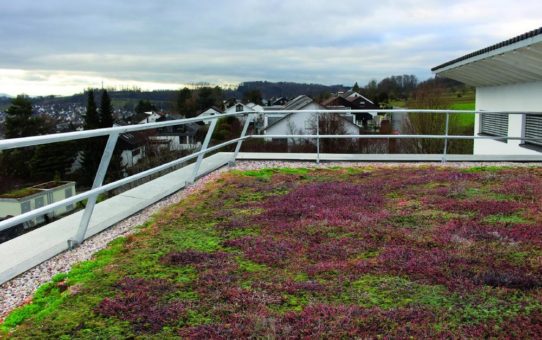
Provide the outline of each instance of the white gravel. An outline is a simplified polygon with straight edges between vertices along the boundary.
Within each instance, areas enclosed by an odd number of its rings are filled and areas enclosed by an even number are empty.
[[[106,247],[109,242],[118,237],[130,234],[137,230],[137,226],[141,225],[157,212],[163,208],[179,202],[187,196],[199,190],[208,183],[215,180],[224,172],[232,169],[245,170],[254,170],[264,168],[287,167],[305,167],[309,168],[339,166],[370,166],[383,167],[404,166],[415,167],[432,165],[433,166],[443,166],[441,162],[425,163],[375,163],[365,162],[361,163],[347,162],[329,162],[318,164],[311,162],[274,161],[238,161],[234,167],[224,167],[198,180],[195,184],[172,195],[150,206],[87,240],[81,245],[75,249],[66,251],[44,262],[0,286],[0,321],[13,309],[30,301],[33,293],[40,285],[49,281],[55,275],[59,273],[68,272],[74,264],[90,259],[94,253]],[[446,166],[457,167],[490,166],[490,165],[523,167],[530,166],[542,166],[540,163],[481,163],[466,162],[464,163],[446,163]]]

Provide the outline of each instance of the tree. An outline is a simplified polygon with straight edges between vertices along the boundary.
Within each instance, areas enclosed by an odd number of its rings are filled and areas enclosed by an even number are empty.
[[[444,97],[446,90],[445,86],[441,82],[430,80],[420,84],[412,94],[407,104],[409,108],[430,109],[446,109],[447,103]],[[405,129],[407,133],[417,134],[432,135],[444,134],[445,130],[446,115],[438,113],[418,113],[414,112],[408,114],[408,118],[405,123]],[[407,152],[438,154],[443,153],[444,143],[444,139],[418,139],[410,142],[406,141],[404,144]],[[449,144],[448,152],[453,153],[472,153],[472,141],[450,141]],[[461,126],[458,122],[458,115],[450,115],[449,120],[449,134],[462,134],[460,130]]]
[[[98,114],[95,102],[94,96],[94,92],[91,88],[87,92],[87,103],[86,112],[84,116],[84,122],[83,126],[85,130],[96,129],[100,127],[100,118]]]
[[[6,138],[18,138],[50,133],[53,132],[52,124],[43,117],[32,115],[32,103],[29,97],[25,95],[18,95],[12,102],[6,112],[5,133]],[[36,148],[34,147],[22,148],[4,151],[4,154],[2,167],[3,171],[6,175],[17,176],[23,178],[29,178],[31,174],[29,166],[29,161],[34,155]]]
[[[146,112],[152,111],[156,111],[156,107],[148,100],[139,100],[139,101],[135,108],[135,112],[138,114],[143,114]]]
[[[191,100],[192,98],[192,92],[189,88],[185,87],[179,91],[177,95],[176,104],[176,108],[178,113],[185,116],[189,116],[190,115],[190,111],[193,109],[192,104],[193,104]]]
[[[46,125],[44,117],[32,115],[32,103],[30,99],[27,95],[19,95],[13,99],[11,104],[5,113],[7,114],[5,124],[5,134],[6,138],[17,138],[38,135],[49,133],[51,128],[50,125]]]
[[[108,127],[112,127],[114,122],[113,115],[113,109],[110,98],[108,94],[107,90],[103,89],[102,92],[100,105],[99,120],[99,127],[104,128]]]
[[[82,153],[81,167],[81,184],[86,185],[91,185],[93,181],[100,162],[103,151],[104,143],[104,138],[98,137],[99,138],[85,139],[84,150]],[[87,92],[87,105],[86,112],[84,116],[84,122],[83,126],[85,130],[90,130],[100,128],[100,117],[96,108],[93,89],[89,89]]]
[[[354,92],[358,92],[358,93],[360,92],[360,88],[357,82],[356,81],[352,89]]]
[[[100,123],[100,128],[105,128],[112,127],[114,122],[113,115],[113,109],[110,98],[105,88],[102,92],[100,107],[99,117]],[[124,168],[122,164],[121,150],[118,147],[118,143],[111,158],[107,173],[108,180],[114,180],[122,178],[124,173]],[[102,138],[100,142],[100,147],[105,148],[107,138]]]
[[[330,113],[325,113],[318,115],[319,119],[315,116],[310,123],[310,129],[312,134],[316,134],[317,130],[320,135],[347,135],[346,124],[346,120],[338,114]],[[320,139],[320,152],[336,153],[337,152],[345,152],[351,149],[352,145],[352,140],[346,139]],[[318,127],[315,125],[318,124]]]
[[[256,89],[252,90],[246,91],[243,94],[243,100],[246,104],[251,102],[260,105],[262,105],[262,95],[260,90]]]

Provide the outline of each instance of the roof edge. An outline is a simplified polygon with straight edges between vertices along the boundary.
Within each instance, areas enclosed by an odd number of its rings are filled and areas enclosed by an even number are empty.
[[[499,43],[490,46],[476,51],[465,55],[442,64],[431,69],[432,72],[435,72],[441,69],[446,68],[460,62],[465,61],[474,57],[482,55],[514,44],[525,40],[531,38],[542,35],[542,27],[536,29],[517,36]]]

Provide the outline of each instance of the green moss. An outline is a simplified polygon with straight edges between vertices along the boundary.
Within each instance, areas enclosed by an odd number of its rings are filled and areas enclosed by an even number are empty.
[[[304,282],[308,280],[309,278],[309,277],[306,273],[300,272],[301,273],[296,273],[293,278],[294,281],[299,282]]]
[[[212,318],[197,311],[193,310],[188,310],[187,313],[187,324],[191,326],[195,326],[207,324],[214,322]]]
[[[245,176],[254,177],[265,180],[269,180],[274,174],[282,174],[299,175],[303,176],[307,174],[310,170],[306,168],[264,168],[266,169],[254,170],[249,170],[245,171],[237,172]]]
[[[369,275],[364,275],[359,279],[351,283],[345,294],[343,294],[341,299],[343,302],[354,303],[367,307],[378,307],[384,309],[389,309],[409,306],[410,305],[424,305],[434,307],[450,306],[451,304],[446,288],[439,286],[424,285],[413,282],[401,277],[391,276]]]
[[[449,323],[453,325],[468,324],[476,324],[484,322],[492,321],[499,325],[520,314],[527,315],[535,310],[540,310],[542,306],[540,302],[519,292],[504,292],[494,288],[486,287],[474,294],[456,298],[456,306],[452,311],[450,316]]]
[[[256,236],[260,235],[260,229],[257,227],[254,227],[250,228],[237,228],[232,230],[228,230],[226,234],[226,238],[229,239],[233,239],[240,238],[246,236]]]
[[[356,257],[356,259],[367,259],[376,258],[380,253],[380,251],[376,250],[371,250],[360,253]]]
[[[500,215],[490,215],[485,217],[483,221],[486,223],[492,223],[490,224],[498,223],[517,224],[532,223],[532,222],[517,214],[506,216],[508,215],[502,215],[498,214]]]
[[[24,188],[20,189],[17,189],[6,193],[0,194],[0,198],[4,198],[13,199],[21,198],[35,194],[40,192],[40,190],[33,188]]]
[[[502,166],[475,166],[473,167],[469,167],[461,170],[461,171],[469,173],[488,172],[498,172],[508,168],[510,167]]]
[[[508,255],[508,260],[515,264],[523,264],[531,255],[529,252],[521,251],[517,252],[513,252]]]
[[[160,235],[160,240],[156,240],[159,242],[162,240],[173,246],[171,247],[177,251],[179,251],[191,249],[203,252],[213,252],[220,249],[221,240],[214,228],[215,222],[211,222],[209,223],[204,223],[191,225],[184,228],[174,228],[166,230]]]
[[[118,238],[110,243],[108,247],[96,253],[92,260],[82,262],[72,267],[69,273],[64,273],[58,274],[53,277],[51,282],[46,283],[39,287],[32,298],[32,302],[16,309],[11,313],[8,316],[0,327],[3,331],[8,331],[28,319],[32,318],[36,320],[40,320],[54,312],[70,295],[69,290],[65,289],[61,292],[60,284],[63,280],[67,286],[73,286],[77,284],[85,284],[95,279],[97,272],[113,261],[113,259],[122,249],[126,238]]]
[[[252,273],[264,271],[268,269],[268,267],[264,265],[256,263],[252,261],[239,257],[237,257],[236,260],[239,266],[240,270]]]

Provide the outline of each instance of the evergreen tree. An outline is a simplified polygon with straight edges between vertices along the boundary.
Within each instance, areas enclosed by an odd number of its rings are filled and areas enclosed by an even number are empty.
[[[189,111],[192,109],[190,103],[192,96],[192,91],[186,87],[178,91],[176,103],[176,108],[178,113],[186,116],[189,115]]]
[[[100,118],[98,114],[95,102],[94,96],[94,92],[91,88],[87,92],[87,104],[86,113],[84,116],[84,130],[96,129],[100,127]]]
[[[356,81],[352,89],[354,92],[358,92],[358,93],[360,92],[360,88],[357,82]]]
[[[18,95],[12,102],[6,112],[7,114],[5,124],[5,134],[6,138],[18,138],[31,136],[50,133],[53,131],[51,126],[44,117],[32,115],[32,104],[30,98],[25,95]],[[25,148],[19,148],[11,150],[5,150],[2,161],[2,169],[4,174],[15,176],[26,179],[30,176],[29,160],[33,157],[36,149],[35,147],[29,147]]]
[[[113,115],[113,109],[110,98],[106,90],[104,89],[101,96],[99,117],[100,123],[100,128],[105,128],[112,127],[114,122]],[[119,179],[123,177],[124,169],[122,162],[121,151],[118,147],[118,141],[117,146],[111,158],[107,173],[107,179],[113,181]],[[104,138],[101,144],[105,148],[107,138]]]
[[[148,100],[139,100],[139,101],[134,110],[138,114],[143,114],[146,112],[152,111],[156,111],[157,110],[155,106]]]
[[[113,115],[113,109],[110,98],[108,94],[107,90],[103,89],[102,92],[100,105],[99,120],[99,127],[104,128],[108,127],[112,127],[114,122]]]
[[[7,114],[5,124],[5,134],[6,138],[17,138],[38,135],[48,133],[50,132],[50,126],[47,125],[44,118],[39,116],[32,116],[32,104],[30,98],[25,95],[19,95],[13,99],[11,104],[6,112]]]
[[[251,102],[255,104],[261,105],[262,103],[262,95],[260,90],[256,89],[252,90],[250,90],[243,93],[243,100],[246,104]]]
[[[98,168],[105,145],[103,137],[97,138],[85,139],[84,150],[82,153],[81,170],[81,184],[86,185],[91,185],[94,179],[97,169]],[[87,92],[87,104],[86,113],[84,116],[84,129],[87,130],[96,129],[100,127],[100,117],[98,114],[94,98],[94,91],[90,88]]]

